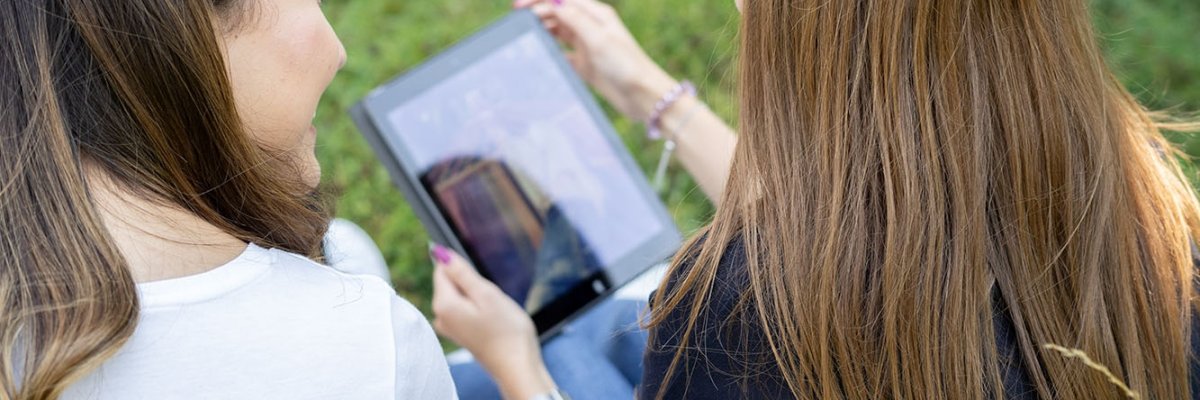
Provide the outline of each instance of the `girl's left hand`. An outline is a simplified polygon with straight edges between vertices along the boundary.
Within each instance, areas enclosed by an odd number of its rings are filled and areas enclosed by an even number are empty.
[[[678,84],[645,53],[612,6],[598,0],[516,0],[512,5],[517,8],[529,8],[540,17],[547,29],[570,48],[565,55],[580,76],[620,112],[633,120],[646,122],[659,99]]]
[[[442,246],[432,244],[430,252],[436,266],[434,273],[434,293],[432,307],[435,317],[433,326],[437,331],[470,351],[475,358],[492,376],[506,397],[510,399],[526,399],[553,391],[555,386],[542,361],[536,329],[526,311],[494,284],[481,276],[465,259]]]

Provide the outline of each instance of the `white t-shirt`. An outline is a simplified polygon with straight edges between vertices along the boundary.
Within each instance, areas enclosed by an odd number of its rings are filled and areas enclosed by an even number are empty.
[[[424,316],[379,278],[344,274],[294,254],[250,245],[242,255],[228,264],[198,275],[137,285],[142,306],[140,322],[130,341],[99,369],[69,389],[63,399],[414,399],[454,399],[456,394],[441,347]]]

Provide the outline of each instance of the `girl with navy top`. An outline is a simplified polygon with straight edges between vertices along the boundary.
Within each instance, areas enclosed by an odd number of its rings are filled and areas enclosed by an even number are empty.
[[[1086,0],[1038,1],[914,0],[874,1],[741,0],[738,137],[729,172],[707,174],[695,165],[723,165],[718,143],[733,143],[729,130],[691,95],[676,100],[679,86],[642,54],[611,8],[593,0],[521,1],[533,5],[554,33],[572,49],[575,67],[620,111],[658,127],[718,207],[714,220],[682,250],[650,303],[649,336],[637,398],[967,399],[998,398],[1120,399],[1134,394],[1153,399],[1198,398],[1195,237],[1200,237],[1200,207],[1163,131],[1198,128],[1145,109],[1118,83],[1102,58]],[[528,325],[521,313],[472,313],[458,301],[493,290],[454,257],[439,270],[435,299],[440,331],[470,344],[474,328]],[[1107,374],[1059,350],[1074,349],[1107,368]]]

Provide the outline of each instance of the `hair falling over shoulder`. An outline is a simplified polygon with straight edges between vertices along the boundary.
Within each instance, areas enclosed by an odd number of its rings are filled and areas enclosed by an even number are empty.
[[[237,0],[21,0],[0,2],[0,102],[0,254],[0,400],[51,400],[114,354],[133,333],[138,315],[138,301],[130,271],[108,234],[89,192],[88,180],[100,175],[135,194],[186,209],[244,241],[317,257],[329,217],[315,196],[302,194],[279,172],[260,167],[269,156],[243,130],[235,107],[217,35],[220,18]]]
[[[1041,398],[1116,399],[1126,395],[1095,370],[1042,346],[1052,344],[1083,350],[1147,399],[1188,399],[1189,330],[1195,302],[1192,244],[1200,226],[1197,200],[1161,130],[1195,127],[1162,124],[1123,89],[1104,62],[1085,1],[886,0],[878,1],[753,0],[745,3],[741,51],[741,135],[729,184],[713,223],[690,250],[697,262],[680,275],[674,291],[659,290],[650,326],[662,323],[665,309],[693,310],[685,332],[694,332],[725,246],[732,240],[744,240],[750,284],[739,305],[756,318],[768,341],[768,362],[778,365],[793,395],[805,399],[979,399],[1004,397],[1002,372],[993,325],[993,310],[1004,310],[1013,321],[1023,366]],[[678,379],[689,338],[684,337],[667,379]]]

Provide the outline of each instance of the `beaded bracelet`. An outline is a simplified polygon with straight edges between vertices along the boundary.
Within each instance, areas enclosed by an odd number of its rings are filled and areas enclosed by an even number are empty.
[[[647,123],[647,136],[653,140],[658,140],[662,138],[661,129],[661,120],[666,111],[686,95],[696,96],[696,88],[690,81],[684,80],[660,99],[656,104]]]

